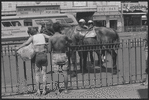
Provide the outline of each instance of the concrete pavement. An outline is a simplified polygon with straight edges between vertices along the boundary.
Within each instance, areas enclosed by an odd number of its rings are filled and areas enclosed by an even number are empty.
[[[87,89],[73,90],[69,90],[69,93],[68,94],[64,94],[63,92],[57,95],[53,92],[48,93],[46,96],[42,96],[38,97],[32,94],[31,94],[18,95],[10,96],[1,97],[5,99],[6,98],[14,98],[19,99],[17,98],[36,99],[52,99],[50,98],[57,99],[65,99],[63,98],[68,99],[66,98],[73,99],[82,99],[86,98],[89,99],[93,99],[98,98],[98,99],[102,98],[106,99],[105,98],[109,99],[118,98],[124,98],[128,99],[129,98],[134,99],[132,98],[143,99],[148,98],[148,86],[144,86],[137,83],[137,84],[122,85],[106,87],[91,89]]]

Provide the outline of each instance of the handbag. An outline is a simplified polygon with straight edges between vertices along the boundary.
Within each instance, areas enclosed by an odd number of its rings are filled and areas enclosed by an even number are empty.
[[[17,52],[22,59],[24,61],[31,60],[35,55],[34,45],[31,43],[27,46],[23,47],[17,51]]]

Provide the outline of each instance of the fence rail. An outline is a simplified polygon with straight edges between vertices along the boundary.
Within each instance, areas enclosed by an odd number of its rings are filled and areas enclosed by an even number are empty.
[[[68,85],[69,89],[90,88],[100,87],[113,85],[126,84],[130,84],[140,82],[142,82],[145,77],[145,70],[146,66],[145,59],[145,54],[144,47],[145,45],[143,39],[139,38],[141,39],[125,40],[121,40],[119,43],[115,44],[107,43],[109,44],[95,44],[75,45],[71,45],[69,48],[70,51],[93,51],[93,57],[95,61],[92,67],[90,59],[90,53],[87,57],[87,66],[88,72],[84,73],[85,72],[80,72],[79,57],[77,53],[76,69],[72,69],[72,67],[71,66],[70,74],[72,70],[76,70],[77,74],[77,76],[75,77],[71,77],[71,75],[67,75],[69,80]],[[1,64],[2,68],[1,73],[2,86],[1,89],[3,94],[10,93],[17,93],[21,91],[26,81],[27,83],[28,89],[31,91],[35,90],[34,85],[35,85],[34,76],[34,69],[32,68],[31,61],[27,61],[25,62],[17,55],[16,54],[14,50],[17,45],[21,44],[22,43],[18,43],[14,42],[15,43],[8,43],[2,44],[1,55]],[[115,50],[118,56],[117,57],[117,64],[119,72],[115,75],[111,74],[113,73],[112,65],[113,63],[110,55],[106,52],[106,61],[104,64],[104,69],[98,65],[97,60],[97,56],[95,52],[97,50],[101,51],[102,50]],[[53,84],[51,83],[51,79],[53,82],[54,73],[52,73],[52,69],[50,57],[51,56],[48,52],[48,57],[49,65],[48,63],[47,81],[48,85],[51,90],[55,89],[54,88]],[[59,78],[59,82],[61,87],[64,88],[63,80],[64,82],[64,80],[62,76],[60,74]]]

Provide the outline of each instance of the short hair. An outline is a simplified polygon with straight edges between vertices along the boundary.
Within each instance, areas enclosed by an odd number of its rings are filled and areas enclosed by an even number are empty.
[[[28,31],[27,31],[29,35],[33,35],[37,34],[38,30],[38,27],[28,27]]]
[[[53,30],[56,32],[60,32],[61,28],[61,26],[59,22],[57,22],[53,24]]]

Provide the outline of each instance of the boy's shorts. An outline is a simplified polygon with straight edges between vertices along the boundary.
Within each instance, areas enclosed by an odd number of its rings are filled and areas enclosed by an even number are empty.
[[[58,71],[60,69],[64,70],[68,70],[68,59],[66,55],[66,53],[53,53],[52,56],[52,66],[53,70],[52,68],[53,71]],[[63,64],[63,65],[62,69],[59,65],[59,63]]]
[[[47,53],[45,52],[37,52],[34,57],[31,61],[36,64],[37,67],[48,66]]]

